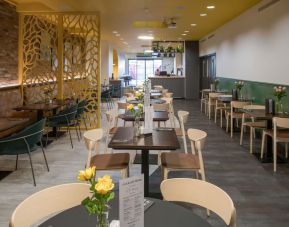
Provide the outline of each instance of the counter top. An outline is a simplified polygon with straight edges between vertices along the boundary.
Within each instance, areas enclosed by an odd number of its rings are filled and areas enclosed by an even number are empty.
[[[183,79],[186,77],[184,76],[152,76],[147,78],[151,79]]]

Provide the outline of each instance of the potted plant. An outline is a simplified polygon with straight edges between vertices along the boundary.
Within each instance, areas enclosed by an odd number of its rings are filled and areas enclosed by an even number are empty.
[[[244,98],[242,96],[242,92],[241,91],[244,86],[244,81],[235,81],[235,87],[240,95],[240,99]]]
[[[286,87],[282,86],[275,86],[274,88],[274,92],[273,94],[276,98],[277,99],[276,106],[276,112],[279,113],[283,113],[283,109],[282,98],[287,96],[286,91]]]

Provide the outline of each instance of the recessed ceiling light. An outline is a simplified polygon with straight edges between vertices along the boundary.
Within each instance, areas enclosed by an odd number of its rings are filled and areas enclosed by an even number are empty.
[[[182,40],[181,36],[180,38],[179,36],[178,40]]]
[[[121,35],[119,34],[115,34],[115,36],[119,37]]]
[[[145,40],[152,40],[155,38],[152,36],[147,36],[143,35],[145,36],[138,36],[138,39]]]
[[[191,26],[197,26],[197,24],[193,23],[192,22]]]
[[[113,31],[114,35],[115,34],[119,33],[117,31]]]
[[[203,13],[199,15],[203,17],[206,16],[208,15],[206,13]]]
[[[121,38],[119,39],[122,41],[125,39]]]
[[[126,42],[124,42],[122,43],[128,45],[128,43]]]
[[[212,5],[211,6],[207,6],[208,9],[214,9],[216,7]]]
[[[190,32],[187,30],[183,32],[188,33]]]
[[[153,53],[153,50],[146,50],[143,52],[148,53]]]
[[[184,33],[180,35],[187,36],[185,35],[188,35]]]

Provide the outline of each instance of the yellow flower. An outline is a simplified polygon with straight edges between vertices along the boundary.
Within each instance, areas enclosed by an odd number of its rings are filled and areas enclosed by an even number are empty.
[[[139,109],[143,109],[143,105],[144,104],[140,103],[137,105]]]
[[[127,106],[127,110],[131,110],[134,109],[134,105],[132,104],[131,104]]]
[[[106,175],[101,178],[98,178],[98,181],[96,185],[95,186],[95,190],[100,194],[104,195],[106,194],[114,188],[114,182],[113,184],[112,180],[109,175]]]
[[[83,181],[87,181],[92,179],[93,178],[94,178],[96,170],[96,167],[94,166],[92,167],[90,167],[84,170],[79,171],[78,180]]]

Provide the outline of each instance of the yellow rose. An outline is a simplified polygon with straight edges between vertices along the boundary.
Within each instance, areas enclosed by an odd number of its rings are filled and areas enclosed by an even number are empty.
[[[131,110],[134,109],[134,105],[132,104],[131,104],[127,106],[127,110]]]
[[[79,171],[79,173],[78,180],[83,181],[87,181],[92,179],[93,178],[94,178],[96,170],[96,167],[94,166],[92,167],[90,167],[84,170]]]
[[[101,178],[98,178],[98,181],[96,185],[95,186],[95,190],[100,194],[104,195],[106,194],[114,188],[114,183],[113,183],[111,178],[109,177],[111,176],[106,175]]]
[[[143,105],[144,104],[140,103],[137,105],[139,109],[143,109]]]

